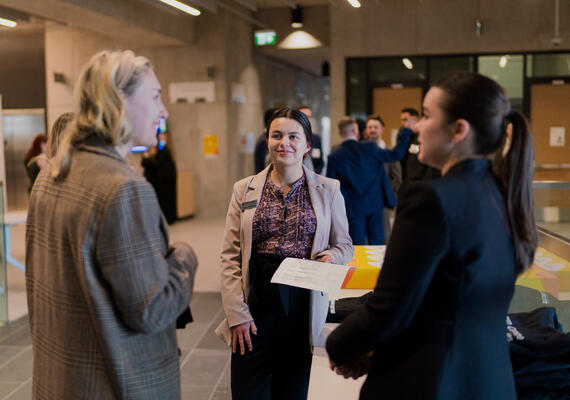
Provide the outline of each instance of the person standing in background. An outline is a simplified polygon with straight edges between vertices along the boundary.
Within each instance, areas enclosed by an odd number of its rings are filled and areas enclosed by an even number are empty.
[[[312,138],[311,150],[310,155],[310,159],[312,162],[312,167],[315,173],[320,174],[324,167],[324,161],[322,149],[322,143],[320,135],[319,135],[313,131]],[[306,115],[311,122],[312,117],[312,113],[311,108],[307,105],[298,105],[297,109]]]
[[[167,144],[167,133],[162,131],[159,135],[159,142],[158,146],[149,147],[148,151],[143,154],[143,158],[141,164],[144,170],[144,176],[154,188],[162,211],[168,224],[174,223],[177,219],[177,189],[176,185],[177,173],[176,166],[169,148]]]
[[[397,195],[402,182],[402,173],[400,161],[385,163],[384,166],[390,185],[384,185],[383,189],[385,192],[385,198],[389,198],[394,197],[397,201]],[[388,147],[382,137],[385,125],[384,122],[380,116],[376,115],[377,116],[369,116],[366,122],[364,133],[365,140],[375,141],[380,148],[385,149]],[[391,225],[390,221],[393,216],[394,207],[384,207],[383,214],[384,235],[386,244],[388,243],[391,231]]]
[[[397,161],[402,158],[407,147],[411,131],[406,129],[402,131],[398,137],[398,143],[393,150],[380,149],[375,142],[365,141],[358,142],[358,125],[353,117],[343,117],[338,124],[340,134],[343,140],[342,144],[328,157],[327,176],[339,180],[341,184],[341,190],[345,200],[350,234],[354,244],[359,245],[385,245],[383,222],[383,207],[393,207],[397,204],[384,169],[384,163]]]
[[[24,162],[29,179],[29,183],[28,192],[31,192],[32,188],[37,177],[41,169],[45,167],[46,163],[47,135],[43,134],[39,134],[35,136],[35,137],[26,155]]]
[[[418,158],[419,149],[418,137],[418,133],[413,133],[410,140],[410,144],[405,156],[401,162],[402,170],[403,184],[408,184],[414,182],[432,179],[441,176],[441,172],[437,169],[424,164]],[[401,125],[400,129],[405,128],[412,129],[419,119],[419,114],[417,110],[413,108],[404,108],[401,112],[400,117]]]
[[[262,171],[270,163],[267,156],[268,152],[267,147],[266,136],[267,124],[277,109],[273,108],[270,108],[265,111],[264,116],[264,124],[265,128],[256,141],[254,151],[254,171],[256,174]]]
[[[175,324],[179,316],[187,311],[193,290],[197,259],[190,245],[180,242],[169,245],[168,230],[151,185],[126,162],[125,157],[133,146],[156,146],[156,128],[168,114],[161,100],[161,87],[148,60],[129,51],[105,51],[95,55],[84,67],[75,86],[74,116],[54,156],[40,173],[30,196],[26,235],[26,285],[34,362],[32,388],[33,399],[68,399],[73,398],[146,400],[151,399],[179,400],[181,392],[179,362]]]

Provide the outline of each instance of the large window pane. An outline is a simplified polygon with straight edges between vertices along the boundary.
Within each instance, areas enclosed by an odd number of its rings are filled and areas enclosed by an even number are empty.
[[[522,112],[522,103],[524,83],[523,78],[523,55],[503,55],[501,56],[480,56],[478,59],[478,72],[491,78],[498,82],[504,88],[511,103],[511,107],[516,110]]]
[[[570,76],[570,53],[563,53],[559,54],[545,54],[527,55],[527,77],[547,77]]]
[[[430,73],[429,78],[430,86],[444,77],[454,72],[461,71],[465,71],[474,72],[474,56],[455,56],[453,57],[434,57],[430,59]]]
[[[347,85],[348,85],[347,90],[348,95],[347,102],[347,108],[348,114],[354,117],[362,118],[366,116],[367,88],[368,86],[366,80],[366,60],[357,59],[355,60],[348,60],[347,65],[347,78],[348,76]]]
[[[407,67],[404,62],[404,58],[392,58],[371,60],[369,64],[370,72],[369,78],[371,83],[383,83],[388,82],[393,83],[408,82],[412,81],[425,80],[427,75],[427,62],[425,57],[410,57],[405,58],[411,62]]]

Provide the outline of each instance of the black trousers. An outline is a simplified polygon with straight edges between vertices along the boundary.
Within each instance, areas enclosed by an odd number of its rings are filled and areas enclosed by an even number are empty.
[[[252,335],[253,352],[246,350],[244,355],[233,353],[231,360],[231,387],[233,400],[303,400],[307,398],[312,357],[309,336],[309,306],[310,294],[309,290],[286,286],[280,286],[269,283],[270,277],[282,259],[270,256],[254,256],[250,262],[253,296],[250,296],[250,310],[258,330],[257,335]]]

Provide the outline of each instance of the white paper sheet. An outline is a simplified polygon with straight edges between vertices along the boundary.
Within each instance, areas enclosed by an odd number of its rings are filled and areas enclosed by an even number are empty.
[[[271,282],[309,289],[317,290],[325,292],[332,296],[336,296],[340,290],[343,282],[350,267],[345,265],[340,265],[308,260],[292,258],[286,258],[281,264],[273,276]]]

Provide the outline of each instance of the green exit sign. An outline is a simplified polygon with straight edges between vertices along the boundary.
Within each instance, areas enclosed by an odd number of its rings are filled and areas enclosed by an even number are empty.
[[[255,31],[254,36],[255,45],[260,46],[275,45],[276,43],[276,32],[273,30],[264,30],[260,31]]]

